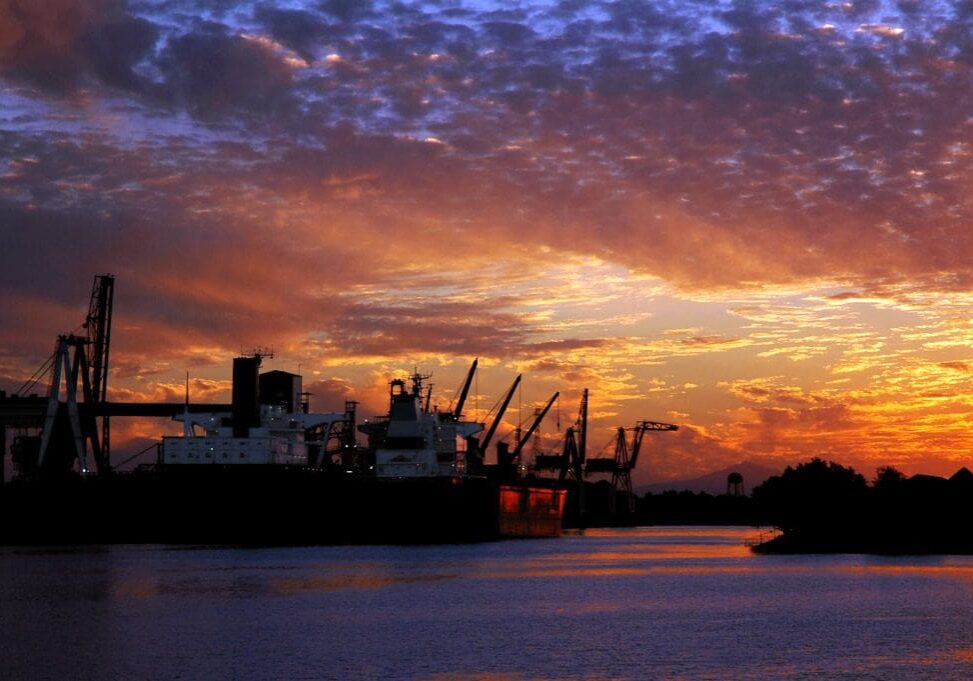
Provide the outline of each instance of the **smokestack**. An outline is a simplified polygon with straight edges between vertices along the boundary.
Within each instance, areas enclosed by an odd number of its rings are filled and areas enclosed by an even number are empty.
[[[250,357],[238,357],[233,360],[232,391],[232,421],[234,437],[248,437],[250,427],[256,427],[260,425],[259,388],[259,368],[261,361],[259,355]]]

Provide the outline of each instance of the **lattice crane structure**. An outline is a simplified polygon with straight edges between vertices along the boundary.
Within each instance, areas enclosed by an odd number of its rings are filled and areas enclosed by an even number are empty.
[[[631,449],[629,447],[625,428],[619,427],[616,433],[614,455],[609,457],[592,457],[585,462],[584,471],[586,476],[596,475],[611,476],[612,493],[610,499],[610,511],[614,512],[615,498],[620,491],[626,494],[629,512],[634,514],[635,502],[631,480],[631,473],[637,463],[645,433],[652,431],[674,431],[679,429],[677,425],[653,421],[639,421],[634,428]]]

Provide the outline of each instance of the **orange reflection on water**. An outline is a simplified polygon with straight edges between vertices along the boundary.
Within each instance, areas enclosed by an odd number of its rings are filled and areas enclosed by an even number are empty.
[[[923,576],[933,578],[946,578],[964,581],[973,581],[973,565],[917,565],[864,565],[848,566],[836,569],[845,572],[864,575],[877,574],[883,574],[903,576]]]
[[[951,657],[954,659],[965,662],[973,662],[973,647],[969,648],[958,649],[951,651]]]
[[[642,526],[631,528],[590,528],[583,530],[580,536],[598,538],[616,538],[621,535],[628,539],[650,539],[671,538],[676,535],[680,540],[721,539],[733,543],[740,543],[751,535],[760,532],[761,528],[729,526]]]
[[[439,673],[428,676],[423,676],[417,677],[423,681],[534,681],[538,677],[529,677],[523,674],[517,673],[496,673],[485,672],[481,673]],[[555,681],[555,679],[550,677],[544,677],[546,681]]]
[[[311,591],[327,591],[343,589],[385,589],[397,584],[424,583],[453,579],[457,575],[443,574],[430,575],[356,574],[341,574],[337,575],[276,578],[270,582],[272,588],[282,592]]]
[[[594,551],[582,553],[567,553],[554,555],[520,564],[543,566],[554,563],[577,562],[610,562],[614,563],[651,560],[713,559],[722,558],[744,558],[752,555],[746,546],[734,547],[698,545],[645,545],[637,547],[623,547],[623,550],[603,551]]]
[[[113,585],[112,590],[112,597],[115,599],[144,599],[153,598],[159,595],[159,586],[156,580],[144,579],[146,580],[129,580],[120,582]]]
[[[543,570],[533,570],[511,571],[484,574],[480,577],[497,579],[589,577],[606,577],[660,575],[664,574],[683,575],[754,573],[762,572],[761,568],[716,566],[663,566],[641,567],[615,567],[606,566],[587,568],[583,567]]]

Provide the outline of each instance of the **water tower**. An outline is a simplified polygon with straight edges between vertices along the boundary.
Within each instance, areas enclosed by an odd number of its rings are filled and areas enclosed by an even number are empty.
[[[744,483],[742,474],[738,472],[732,472],[727,477],[727,495],[730,496],[739,497],[744,495]]]

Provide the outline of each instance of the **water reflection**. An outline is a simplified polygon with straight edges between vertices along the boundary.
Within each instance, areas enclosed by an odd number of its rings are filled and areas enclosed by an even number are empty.
[[[766,678],[964,678],[973,659],[973,594],[967,586],[973,573],[973,557],[891,558],[857,556],[756,556],[744,544],[754,530],[730,528],[647,528],[591,532],[560,539],[459,546],[290,548],[286,549],[183,549],[132,546],[63,551],[0,549],[0,631],[4,631],[4,679],[38,678],[445,679],[519,680],[523,679]]]
[[[277,579],[272,582],[274,588],[282,592],[291,591],[329,591],[339,589],[379,589],[388,588],[398,584],[404,584],[426,582],[431,582],[454,579],[457,575],[408,575],[354,574],[338,574],[330,576],[310,576],[302,578],[295,578]]]

